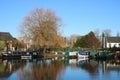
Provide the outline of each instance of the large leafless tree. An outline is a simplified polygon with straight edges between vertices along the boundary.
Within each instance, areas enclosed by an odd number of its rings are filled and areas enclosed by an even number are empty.
[[[56,15],[54,11],[47,9],[47,10],[36,8],[38,9],[34,9],[28,16],[26,16],[22,24],[22,26],[20,26],[20,31],[22,36],[25,41],[26,39],[26,42],[31,43],[33,44],[31,45],[35,45],[33,46],[37,48],[42,47],[54,47],[63,46],[61,45],[65,44],[65,40],[64,39],[61,35],[61,26],[63,26],[63,24],[61,18]]]

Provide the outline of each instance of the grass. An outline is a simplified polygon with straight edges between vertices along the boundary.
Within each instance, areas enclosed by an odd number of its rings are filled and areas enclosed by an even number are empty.
[[[45,55],[44,53],[44,59],[49,58],[53,58],[58,57],[58,55],[56,54],[49,53],[51,54],[46,53]],[[60,55],[63,56],[64,58],[64,55]]]

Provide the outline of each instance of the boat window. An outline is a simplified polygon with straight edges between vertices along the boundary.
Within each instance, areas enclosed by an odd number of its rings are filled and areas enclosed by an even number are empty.
[[[27,52],[27,55],[29,55],[29,52]]]

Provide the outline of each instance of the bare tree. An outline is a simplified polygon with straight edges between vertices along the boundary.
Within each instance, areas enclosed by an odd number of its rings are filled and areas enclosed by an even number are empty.
[[[21,28],[20,26],[20,30],[22,37],[27,41],[25,42],[32,43],[36,48],[43,47],[48,47],[53,46],[51,47],[61,46],[61,43],[62,45],[64,41],[62,37],[61,36],[61,32],[60,28],[62,25],[62,21],[60,17],[56,16],[56,15],[53,11],[48,9],[47,10],[36,8],[38,9],[33,10],[30,14],[31,15],[26,16],[23,22]]]
[[[105,36],[106,37],[110,37],[111,35],[111,30],[109,29],[105,29],[103,32]]]
[[[94,30],[94,35],[95,33],[96,38],[100,39],[100,30],[98,28]]]

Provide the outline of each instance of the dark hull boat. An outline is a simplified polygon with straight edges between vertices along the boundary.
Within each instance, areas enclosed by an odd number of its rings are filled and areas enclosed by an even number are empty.
[[[4,53],[2,53],[2,58],[10,58],[23,59],[31,59],[38,58],[42,58],[43,56],[41,53],[36,51],[37,52],[33,51],[35,52],[26,52],[20,51],[22,52],[14,51],[12,52],[11,50],[10,52]]]

